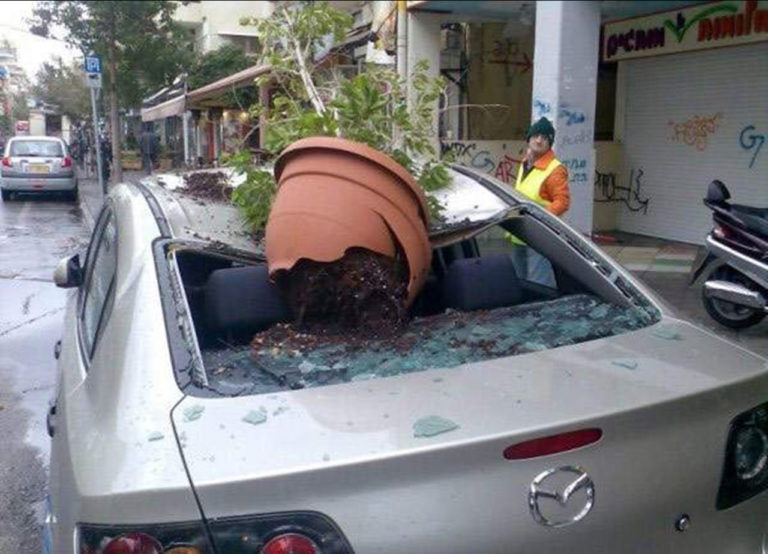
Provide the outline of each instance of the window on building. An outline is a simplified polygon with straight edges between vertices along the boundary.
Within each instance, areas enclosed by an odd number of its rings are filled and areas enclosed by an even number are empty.
[[[257,37],[233,35],[226,36],[227,41],[241,48],[246,54],[253,55],[258,54],[259,50],[259,42]]]
[[[443,24],[441,51],[441,73],[448,82],[445,97],[441,99],[440,138],[446,140],[523,140],[531,120],[533,88],[534,27],[516,21],[504,22]],[[595,117],[595,140],[608,141],[613,140],[617,64],[600,64],[598,69]]]
[[[595,115],[594,141],[613,141],[615,116],[617,71],[618,63],[601,64],[598,67],[597,89]]]

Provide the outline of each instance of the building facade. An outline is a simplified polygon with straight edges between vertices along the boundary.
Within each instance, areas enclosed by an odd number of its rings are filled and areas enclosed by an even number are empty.
[[[408,61],[425,59],[449,81],[447,104],[442,106],[439,133],[442,151],[449,152],[460,162],[485,171],[512,185],[524,147],[524,132],[531,121],[547,115],[557,129],[555,152],[569,170],[573,204],[566,218],[586,235],[599,230],[617,230],[701,244],[711,225],[710,214],[701,202],[709,182],[718,177],[729,186],[737,203],[768,206],[768,156],[762,150],[768,125],[768,1],[682,2],[576,2],[487,1],[461,2],[436,0],[408,2]]]
[[[246,53],[251,53],[256,51],[258,37],[252,27],[241,26],[239,22],[242,17],[253,17],[260,19],[268,17],[272,9],[270,2],[215,1],[203,0],[179,4],[173,16],[175,21],[190,30],[194,35],[194,46],[195,52],[202,54],[212,51],[226,44],[234,44],[241,47]]]

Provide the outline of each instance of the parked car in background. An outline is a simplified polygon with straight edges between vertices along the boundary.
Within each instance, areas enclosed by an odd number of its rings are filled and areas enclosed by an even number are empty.
[[[48,418],[52,444],[46,536],[51,553],[323,554],[418,553],[758,553],[768,544],[768,374],[765,359],[680,319],[648,289],[576,231],[493,178],[464,167],[454,167],[451,187],[438,195],[447,219],[431,231],[432,265],[426,285],[410,309],[412,320],[397,343],[308,340],[306,348],[257,347],[253,334],[283,328],[289,318],[278,289],[268,279],[263,249],[232,204],[195,197],[182,175],[162,175],[112,189],[97,220],[87,255],[64,258],[55,273],[56,285],[72,288],[60,346],[57,393]],[[553,287],[529,281],[510,264],[510,232],[551,261]]]
[[[75,201],[78,197],[78,184],[72,159],[63,140],[55,137],[39,136],[16,136],[9,139],[5,145],[0,168],[0,189],[3,201],[9,201],[13,193],[63,193],[69,200]]]

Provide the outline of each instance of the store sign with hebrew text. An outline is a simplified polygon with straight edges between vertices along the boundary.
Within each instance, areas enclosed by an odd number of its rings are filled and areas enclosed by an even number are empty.
[[[717,2],[697,5],[687,8],[605,23],[601,48],[602,61],[609,62],[652,56],[679,53],[721,47],[768,41],[768,0],[749,0]]]

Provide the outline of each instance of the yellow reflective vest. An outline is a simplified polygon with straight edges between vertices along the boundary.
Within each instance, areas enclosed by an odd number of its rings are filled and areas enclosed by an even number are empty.
[[[515,189],[539,205],[546,207],[551,203],[540,196],[540,191],[544,182],[561,163],[557,159],[553,157],[545,169],[540,169],[535,167],[523,178],[524,164],[519,165]],[[526,244],[523,241],[511,234],[507,234],[507,238],[512,244],[522,246]]]

